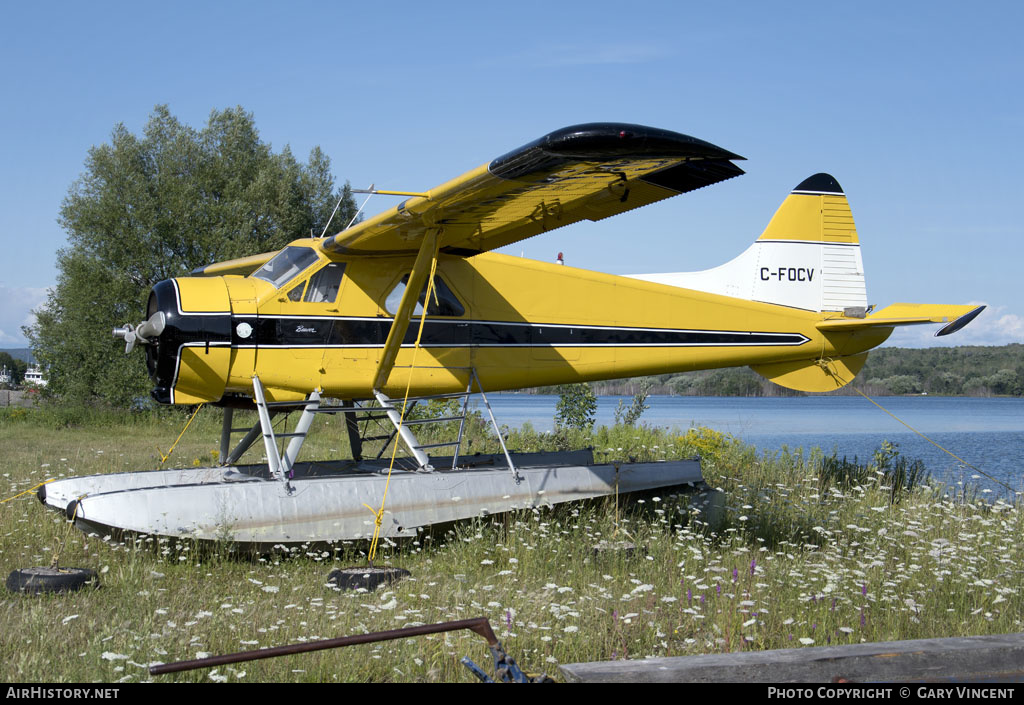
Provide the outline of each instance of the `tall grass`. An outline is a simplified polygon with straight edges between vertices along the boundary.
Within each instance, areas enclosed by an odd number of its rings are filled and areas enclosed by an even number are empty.
[[[365,564],[365,544],[354,542],[325,547],[301,546],[263,556],[237,556],[224,548],[149,537],[123,542],[82,535],[28,496],[0,505],[0,569],[48,565],[59,549],[61,564],[100,570],[102,589],[58,596],[0,595],[0,655],[8,681],[149,681],[148,664],[477,616],[487,616],[510,653],[528,671],[556,673],[559,663],[1022,631],[1024,621],[1021,587],[1021,507],[1000,501],[987,503],[950,496],[920,475],[911,481],[903,459],[886,451],[866,463],[843,462],[815,450],[787,449],[761,455],[732,437],[705,429],[599,428],[592,434],[540,433],[528,427],[509,432],[508,445],[522,451],[591,446],[600,461],[651,460],[700,456],[706,481],[726,493],[726,523],[713,532],[697,521],[684,497],[655,496],[629,503],[617,515],[605,501],[482,519],[384,547],[384,562],[409,569],[413,577],[373,593],[333,591],[325,582],[331,568]],[[0,476],[5,499],[52,477],[152,468],[183,427],[185,417],[125,418],[54,426],[51,418],[0,416]],[[486,663],[486,649],[480,637],[467,633],[429,636],[160,677],[164,681],[439,681],[472,680],[457,660],[464,655]],[[203,411],[167,464],[209,463],[220,430],[217,417]],[[331,421],[310,438],[310,454],[338,455],[348,449],[341,421]],[[498,446],[480,423],[470,434],[476,449],[492,453]],[[639,548],[635,552],[594,551],[595,544],[626,537]]]

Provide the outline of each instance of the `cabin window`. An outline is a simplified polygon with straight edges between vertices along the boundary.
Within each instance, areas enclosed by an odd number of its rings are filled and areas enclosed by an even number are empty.
[[[312,276],[303,301],[315,303],[333,303],[337,298],[344,269],[344,263],[333,263],[328,264]]]
[[[301,300],[305,283],[303,282],[289,291],[287,297],[290,301],[297,302]]]
[[[307,268],[319,260],[318,256],[312,248],[289,246],[284,249],[250,276],[267,281],[279,289],[291,281]]]
[[[449,316],[456,317],[464,315],[465,309],[451,290],[440,277],[435,275],[434,280],[434,295],[427,308],[427,316]],[[385,302],[385,310],[393,315],[397,312],[404,294],[409,277],[407,273],[390,293]],[[421,316],[427,288],[425,284],[413,314]]]

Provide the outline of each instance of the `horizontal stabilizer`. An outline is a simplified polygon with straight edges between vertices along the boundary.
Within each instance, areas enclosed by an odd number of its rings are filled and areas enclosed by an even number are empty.
[[[815,325],[818,329],[824,331],[854,331],[863,329],[935,323],[948,323],[935,336],[943,336],[956,332],[965,326],[984,310],[985,306],[920,304],[897,303],[880,310],[864,318],[848,318],[823,320]]]

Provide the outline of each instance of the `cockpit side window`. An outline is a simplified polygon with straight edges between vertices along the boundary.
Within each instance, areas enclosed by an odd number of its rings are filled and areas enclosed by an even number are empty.
[[[313,275],[307,288],[303,301],[315,303],[333,303],[337,298],[341,283],[343,273],[345,268],[344,263],[337,263],[333,262],[328,264]]]
[[[440,276],[435,275],[434,280],[433,295],[427,309],[427,316],[445,316],[458,317],[464,315],[465,309],[455,295]],[[409,274],[403,276],[401,280],[389,294],[385,302],[385,308],[389,314],[394,315],[399,307],[409,279]],[[425,283],[414,311],[414,315],[422,315],[423,305],[427,292],[427,288]]]
[[[276,288],[280,289],[319,259],[315,252],[312,248],[305,247],[289,246],[284,249],[250,276],[261,279],[270,283]]]

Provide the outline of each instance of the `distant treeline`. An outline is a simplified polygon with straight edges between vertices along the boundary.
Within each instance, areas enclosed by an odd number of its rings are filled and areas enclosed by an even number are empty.
[[[967,346],[951,348],[883,348],[872,351],[864,367],[851,386],[870,395],[928,394],[950,396],[1024,396],[1024,344],[1011,344],[1004,346]],[[591,385],[596,395],[632,395],[638,393],[645,378],[651,383],[650,393],[689,396],[799,396],[803,393],[783,388],[763,378],[747,367],[743,367],[640,378],[596,382]],[[852,395],[857,393],[849,386],[832,393],[842,395]],[[537,393],[549,393],[549,388],[533,390]]]

